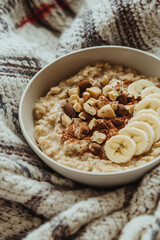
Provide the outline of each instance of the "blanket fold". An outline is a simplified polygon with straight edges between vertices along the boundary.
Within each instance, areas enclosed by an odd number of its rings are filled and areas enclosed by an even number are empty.
[[[160,57],[160,1],[142,0],[127,1],[123,0],[88,0],[84,1],[80,0],[0,0],[0,240],[15,240],[19,239],[34,240],[68,239],[85,240],[117,239],[124,240],[156,240],[160,239],[160,165],[144,176],[142,180],[132,184],[108,190],[89,188],[65,178],[56,173],[43,163],[27,144],[22,134],[18,119],[18,110],[20,99],[24,89],[33,76],[43,67],[57,57],[82,48],[104,45],[122,45],[142,49]]]

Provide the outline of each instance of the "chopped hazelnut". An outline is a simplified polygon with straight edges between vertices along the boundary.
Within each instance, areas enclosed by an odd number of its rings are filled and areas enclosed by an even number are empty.
[[[91,96],[89,92],[83,92],[82,95],[84,102],[86,102]]]
[[[83,120],[86,120],[87,121],[91,119],[92,117],[92,116],[84,111],[82,112],[77,116]]]
[[[90,130],[94,130],[93,129],[96,125],[96,119],[94,118],[90,121],[89,125],[88,125]]]
[[[96,110],[91,104],[86,102],[86,103],[83,104],[83,107],[86,112],[93,116],[96,115]]]
[[[113,110],[116,111],[118,106],[118,101],[113,101],[115,102],[111,102],[110,104]]]
[[[96,122],[96,128],[99,130],[104,129],[108,129],[108,128],[107,124],[104,119],[97,119]]]
[[[72,121],[72,119],[64,113],[62,113],[60,117],[62,125],[66,127],[69,127],[67,126],[71,125]]]
[[[58,96],[58,99],[62,100],[60,99],[66,99],[67,97],[67,93],[64,89]]]
[[[129,114],[129,112],[126,107],[122,104],[118,104],[117,109],[115,112],[117,116],[123,117],[124,116]]]
[[[74,121],[74,126],[76,126],[76,127],[80,125],[81,121],[82,122],[80,118],[74,118],[73,123]]]
[[[126,108],[130,114],[133,114],[135,106],[136,105],[125,105]]]
[[[101,80],[101,82],[104,86],[108,84],[109,80],[107,76],[105,75],[104,75]]]
[[[107,96],[110,100],[115,101],[117,99],[118,95],[117,91],[112,91],[108,92]]]
[[[92,142],[89,146],[89,150],[95,155],[99,155],[101,152],[101,145],[98,144],[94,142]]]
[[[82,134],[88,134],[90,130],[87,124],[88,123],[83,122],[81,124],[80,122],[80,127]]]
[[[102,108],[98,110],[98,112],[97,116],[103,118],[114,118],[116,116],[111,106],[110,105],[110,104],[103,106]]]
[[[77,101],[73,106],[74,110],[77,112],[81,112],[83,109],[79,103]]]
[[[80,91],[79,87],[75,87],[77,88],[72,88],[68,90],[68,92],[69,96],[74,95],[78,95],[79,97]]]
[[[101,108],[105,105],[111,102],[105,97],[104,96],[100,96],[97,101],[97,105],[100,109]]]
[[[78,103],[82,106],[84,102],[83,98],[79,98]]]
[[[102,90],[103,95],[106,96],[107,96],[108,92],[115,90],[109,85],[106,85]]]
[[[87,88],[86,91],[90,93],[93,98],[97,99],[98,97],[101,93],[101,89],[97,87],[89,87],[91,88]]]
[[[72,106],[76,103],[77,103],[77,100],[74,100],[69,103],[73,105]]]
[[[95,106],[97,102],[97,100],[93,98],[90,98],[86,103],[90,104],[91,106]]]
[[[105,134],[98,131],[95,131],[90,139],[91,141],[96,142],[99,144],[101,144],[105,141],[106,137],[106,135]]]
[[[69,101],[69,103],[73,104],[71,105],[75,104],[75,102],[79,100],[79,96],[75,94],[73,95],[71,95],[68,101]]]
[[[79,139],[81,138],[81,130],[78,126],[76,129],[75,127],[74,136]]]
[[[52,87],[47,95],[55,95],[60,93],[61,90],[62,89],[57,86],[54,87]]]

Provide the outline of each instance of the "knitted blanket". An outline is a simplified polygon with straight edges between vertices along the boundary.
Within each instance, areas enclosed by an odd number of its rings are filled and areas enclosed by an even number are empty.
[[[82,48],[94,46],[111,44],[128,46],[148,51],[160,57],[160,0],[108,0],[102,1],[92,0],[0,0],[0,239],[11,240],[15,239],[36,240],[64,239],[89,240],[108,240],[112,239],[129,240],[160,240],[160,166],[156,167],[139,181],[129,185],[107,190],[89,188],[66,179],[56,173],[44,164],[30,148],[22,135],[18,119],[18,106],[23,91],[30,79],[43,67],[57,57],[69,52]]]

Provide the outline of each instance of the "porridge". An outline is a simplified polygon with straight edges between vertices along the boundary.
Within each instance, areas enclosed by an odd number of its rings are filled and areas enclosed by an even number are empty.
[[[145,76],[138,74],[135,70],[118,65],[111,65],[108,63],[97,63],[93,66],[87,66],[71,77],[62,81],[56,86],[51,88],[47,94],[39,99],[34,107],[35,135],[35,139],[40,149],[48,156],[54,160],[66,166],[80,170],[94,172],[114,172],[129,169],[143,165],[160,155],[160,91],[158,78]]]

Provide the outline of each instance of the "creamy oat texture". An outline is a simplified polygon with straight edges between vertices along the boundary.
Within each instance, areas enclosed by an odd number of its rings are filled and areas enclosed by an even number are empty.
[[[107,63],[98,63],[93,66],[87,66],[79,71],[77,74],[59,83],[59,85],[50,89],[47,95],[38,100],[34,108],[35,130],[35,138],[40,149],[47,155],[54,160],[66,166],[80,170],[92,172],[114,172],[129,169],[143,165],[160,155],[160,141],[156,142],[148,152],[139,156],[135,156],[128,162],[124,164],[116,164],[109,160],[105,154],[104,147],[105,142],[114,135],[118,134],[118,131],[124,127],[133,116],[134,107],[142,98],[129,95],[127,90],[129,85],[136,81],[143,79],[149,80],[159,87],[159,82],[157,78],[140,75],[134,70],[118,65],[113,66]],[[107,111],[103,111],[103,108],[107,108]],[[110,114],[104,116],[104,113]]]

